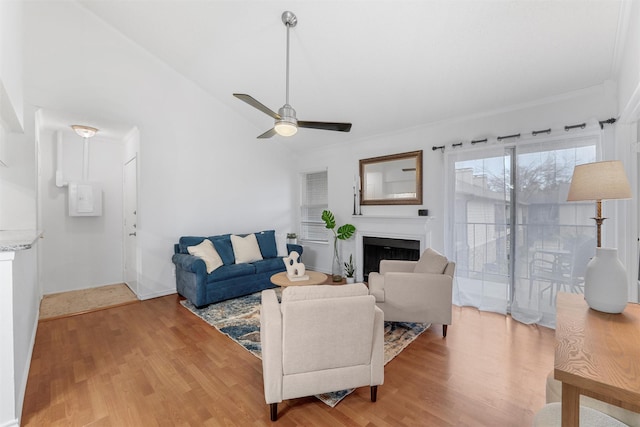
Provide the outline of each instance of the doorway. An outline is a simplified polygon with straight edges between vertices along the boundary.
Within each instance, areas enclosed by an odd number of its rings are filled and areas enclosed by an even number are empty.
[[[137,233],[137,156],[135,156],[125,163],[123,172],[124,198],[124,263],[124,280],[128,287],[139,297],[138,282],[138,258]]]

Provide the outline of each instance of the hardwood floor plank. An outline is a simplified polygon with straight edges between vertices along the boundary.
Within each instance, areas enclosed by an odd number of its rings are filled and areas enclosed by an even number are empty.
[[[39,323],[28,380],[22,419],[22,426],[265,426],[272,425],[263,392],[261,361],[182,307],[175,295],[76,316]],[[313,397],[289,400],[278,405],[278,426],[316,425],[321,426],[496,426],[530,426],[534,413],[544,405],[545,376],[553,367],[554,342],[552,329],[517,323],[510,318],[469,308],[453,307],[453,323],[444,339],[441,334],[441,325],[434,325],[385,366],[385,384],[379,387],[377,403],[370,402],[369,387],[359,388],[332,409]]]

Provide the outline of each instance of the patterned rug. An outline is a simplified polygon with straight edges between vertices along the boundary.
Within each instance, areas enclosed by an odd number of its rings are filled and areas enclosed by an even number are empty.
[[[261,359],[260,329],[260,314],[261,294],[258,292],[250,295],[210,305],[202,309],[198,309],[186,300],[180,301],[183,306],[233,340],[257,357]],[[429,328],[430,324],[397,322],[385,322],[384,339],[385,365],[396,356],[423,332]],[[333,407],[354,390],[350,389],[315,396],[328,405]],[[280,291],[279,287],[276,291],[280,299]]]

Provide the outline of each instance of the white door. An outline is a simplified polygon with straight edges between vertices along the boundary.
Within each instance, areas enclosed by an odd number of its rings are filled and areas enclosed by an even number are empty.
[[[136,295],[139,295],[138,288],[138,267],[137,244],[137,158],[135,157],[125,163],[124,172],[124,230],[125,234],[124,255],[124,274],[125,282]]]

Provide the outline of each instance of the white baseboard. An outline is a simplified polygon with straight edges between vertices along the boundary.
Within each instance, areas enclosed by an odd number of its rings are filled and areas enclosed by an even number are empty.
[[[17,414],[21,416],[23,407],[26,390],[32,357],[35,344],[35,340],[37,333],[37,329],[39,322],[39,316],[36,314],[34,323],[32,329],[30,342],[29,347],[29,351],[27,357],[28,362],[25,364],[25,368],[22,376],[23,380],[21,384],[19,384],[18,390],[18,394],[16,397]],[[39,311],[39,307],[41,300],[38,300],[37,305],[36,313],[40,312]],[[15,420],[15,425],[16,427],[19,426],[19,420]],[[10,426],[14,425],[14,424],[7,424]]]
[[[13,419],[15,420],[4,421],[1,425],[0,423],[0,427],[19,427],[19,421],[18,419]]]
[[[171,289],[167,289],[148,293],[141,294],[137,295],[140,300],[146,300],[169,295],[174,294],[178,293],[177,292],[175,288],[169,288]]]

